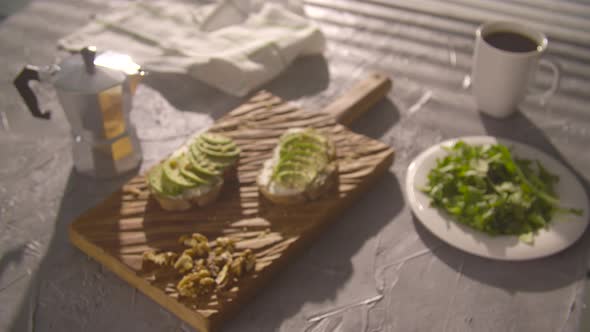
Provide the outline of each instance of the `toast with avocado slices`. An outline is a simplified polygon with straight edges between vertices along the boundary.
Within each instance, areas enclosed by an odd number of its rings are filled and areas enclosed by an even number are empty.
[[[182,148],[160,164],[151,169],[147,176],[148,184],[151,192],[162,208],[166,210],[177,211],[187,210],[194,206],[205,206],[212,203],[217,199],[225,180],[230,180],[234,176],[239,156],[240,150],[230,138],[218,134],[204,133],[195,138],[189,145]]]
[[[288,130],[280,137],[279,142],[275,148],[271,159],[265,161],[262,169],[257,178],[257,183],[260,191],[267,199],[276,204],[286,205],[304,203],[318,198],[336,183],[337,168],[335,147],[331,140],[314,129],[308,128],[293,128]]]

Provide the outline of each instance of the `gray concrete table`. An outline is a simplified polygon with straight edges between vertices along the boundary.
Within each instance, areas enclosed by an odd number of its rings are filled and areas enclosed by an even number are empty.
[[[320,24],[329,42],[325,56],[302,59],[264,88],[311,109],[319,110],[372,68],[392,75],[396,86],[386,99],[353,126],[356,131],[391,144],[397,151],[396,160],[388,174],[306,251],[224,327],[230,331],[577,331],[585,308],[583,296],[590,241],[587,234],[570,249],[548,258],[518,263],[493,261],[466,254],[445,245],[416,222],[405,202],[402,188],[408,163],[422,150],[444,139],[464,135],[486,134],[506,137],[535,146],[566,163],[587,185],[590,178],[590,33],[590,6],[579,1],[521,0],[508,1],[456,0],[441,2],[437,0],[392,1],[378,0],[310,0],[305,3],[308,16]],[[98,182],[77,175],[72,168],[69,128],[52,89],[37,87],[44,107],[55,111],[52,121],[33,120],[10,82],[25,63],[46,64],[54,61],[56,40],[84,24],[91,15],[107,8],[102,1],[39,0],[0,20],[0,331],[190,331],[186,325],[69,244],[66,233],[67,225],[78,215],[104,198],[126,179]],[[528,22],[546,32],[551,40],[547,55],[559,63],[563,75],[558,93],[548,100],[529,98],[522,105],[520,113],[503,122],[477,114],[471,95],[461,86],[470,69],[474,30],[480,22],[496,18],[512,18]],[[187,78],[173,75],[153,75],[139,88],[133,113],[144,151],[144,169],[182,143],[190,133],[203,128],[241,102]],[[542,71],[538,76],[538,88],[546,88],[551,74]],[[364,304],[379,295],[380,301]]]

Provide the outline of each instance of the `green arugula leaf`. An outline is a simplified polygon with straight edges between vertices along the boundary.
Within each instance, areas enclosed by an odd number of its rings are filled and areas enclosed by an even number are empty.
[[[421,190],[430,196],[432,207],[441,208],[452,215],[459,222],[491,235],[516,235],[525,243],[532,244],[534,236],[540,228],[547,228],[555,213],[568,213],[580,215],[583,210],[561,207],[555,192],[555,186],[560,179],[551,173],[538,162],[513,157],[508,147],[498,144],[477,146],[458,141],[452,146],[443,148],[449,153],[446,157],[436,161],[436,166],[428,173],[428,183]]]

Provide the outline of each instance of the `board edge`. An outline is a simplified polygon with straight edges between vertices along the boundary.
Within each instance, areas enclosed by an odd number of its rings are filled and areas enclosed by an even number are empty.
[[[109,255],[101,255],[100,253],[104,251],[91,242],[85,239],[85,237],[77,232],[75,228],[76,221],[69,226],[69,238],[71,243],[83,252],[97,261],[102,264],[109,267],[109,270],[121,278],[134,288],[139,290],[165,309],[169,311],[201,332],[211,332],[211,326],[209,320],[196,311],[190,309],[166,294],[156,287],[154,287],[147,281],[139,276],[122,263],[113,258]]]

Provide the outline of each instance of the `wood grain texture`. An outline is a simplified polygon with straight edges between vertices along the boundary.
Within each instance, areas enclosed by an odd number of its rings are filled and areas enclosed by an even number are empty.
[[[215,330],[258,290],[265,285],[271,276],[319,234],[325,226],[347,207],[381,174],[386,172],[393,160],[393,150],[385,144],[354,133],[337,123],[331,114],[324,112],[306,112],[267,92],[261,92],[220,120],[209,130],[231,136],[242,150],[236,181],[226,183],[217,202],[207,207],[180,212],[163,211],[150,196],[143,176],[138,176],[97,206],[84,214],[70,226],[70,236],[72,243],[110,269],[129,283],[190,324],[201,331]],[[174,297],[173,290],[175,283],[171,278],[153,280],[141,269],[142,253],[149,249],[180,251],[179,236],[195,232],[202,233],[212,240],[219,236],[226,236],[235,240],[238,249],[251,248],[258,257],[255,272],[244,277],[231,290],[217,293],[205,303]],[[270,157],[273,149],[284,130],[297,126],[314,127],[329,135],[336,145],[339,170],[337,186],[318,200],[304,205],[290,206],[276,206],[267,201],[259,194],[255,180],[264,160]]]
[[[330,114],[335,118],[338,123],[347,126],[351,124],[369,108],[383,98],[392,87],[392,83],[388,76],[378,72],[369,73],[366,78],[360,81],[343,96],[339,98],[323,109],[323,112]]]

